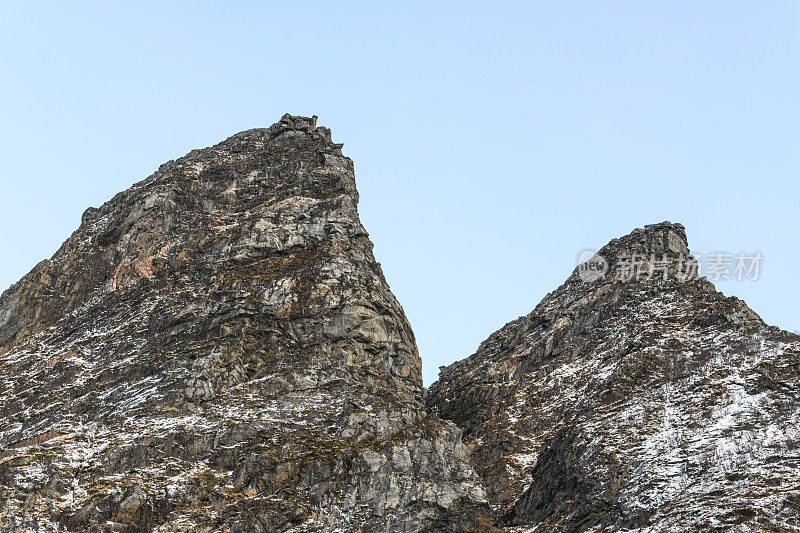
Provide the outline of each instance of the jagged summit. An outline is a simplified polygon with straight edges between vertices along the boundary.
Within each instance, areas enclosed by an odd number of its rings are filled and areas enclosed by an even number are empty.
[[[667,222],[662,222],[635,229],[626,236],[613,239],[593,255],[587,252],[580,259],[602,263],[602,271],[587,272],[585,263],[577,266],[574,275],[584,281],[595,281],[608,282],[614,279],[625,279],[651,277],[661,273],[661,277],[686,280],[698,274],[697,262],[690,252],[684,226]]]
[[[665,221],[657,224],[646,225],[642,228],[638,228],[622,238],[613,239],[601,249],[600,253],[611,257],[619,253],[648,255],[653,254],[669,254],[675,256],[682,254],[690,255],[685,229],[682,224]]]
[[[269,532],[276,531],[461,531],[492,528],[484,491],[468,463],[458,428],[428,416],[424,410],[421,364],[411,327],[385,280],[355,206],[358,200],[352,163],[315,119],[287,115],[267,129],[249,130],[165,164],[151,176],[84,215],[82,223],[51,259],[42,262],[0,298],[0,532],[84,530]]]
[[[507,525],[521,526],[520,531],[628,531],[791,530],[800,518],[800,479],[792,452],[800,421],[800,403],[794,383],[800,359],[800,342],[795,335],[767,326],[742,300],[724,297],[705,277],[683,276],[675,266],[690,253],[682,225],[664,223],[644,227],[613,241],[599,251],[611,265],[604,275],[586,279],[577,268],[563,285],[545,297],[530,314],[513,321],[484,340],[476,353],[441,370],[439,380],[429,388],[428,404],[433,413],[457,423],[464,431],[465,443],[472,449],[471,462],[485,483],[491,503]],[[627,264],[635,254],[662,260],[666,253],[668,269],[630,270]],[[635,275],[616,276],[614,267]]]
[[[258,148],[264,146],[259,144],[282,135],[287,135],[291,137],[301,137],[305,135],[330,142],[338,149],[342,148],[343,144],[332,143],[332,136],[330,128],[317,125],[318,116],[309,117],[292,115],[287,113],[283,115],[279,121],[267,128],[256,128],[239,132],[209,149],[215,149],[234,144],[238,148]]]
[[[560,287],[547,295],[530,315],[547,317],[574,316],[595,312],[594,306],[610,302],[616,305],[620,296],[643,290],[666,292],[673,291],[707,303],[708,307],[698,311],[699,320],[728,320],[757,327],[765,325],[760,317],[742,301],[734,297],[726,297],[716,290],[715,286],[705,278],[695,257],[691,254],[684,226],[666,221],[635,229],[625,236],[613,239],[590,258],[589,262],[600,262],[597,270],[587,273],[585,264],[579,265]],[[615,299],[609,300],[609,295],[615,295]],[[721,318],[714,313],[724,313]]]

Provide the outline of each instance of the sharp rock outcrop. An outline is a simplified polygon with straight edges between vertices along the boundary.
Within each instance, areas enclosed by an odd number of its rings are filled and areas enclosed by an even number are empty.
[[[358,217],[353,164],[315,119],[287,115],[270,128],[250,130],[161,166],[158,171],[98,208],[87,209],[80,226],[51,259],[42,262],[0,297],[0,531],[426,531],[484,531],[493,529],[484,490],[468,463],[458,428],[425,415],[420,360],[410,326],[372,254],[372,245]]]
[[[800,336],[767,326],[743,301],[720,294],[709,281],[691,274],[693,262],[682,225],[663,223],[639,229],[599,250],[598,267],[607,267],[602,277],[578,267],[562,286],[547,296],[531,313],[508,324],[485,340],[475,354],[442,370],[426,401],[434,414],[458,423],[471,450],[471,461],[483,479],[493,507],[515,531],[796,531],[800,518],[800,464],[797,452],[800,432]],[[635,257],[645,258],[638,273],[630,270]]]

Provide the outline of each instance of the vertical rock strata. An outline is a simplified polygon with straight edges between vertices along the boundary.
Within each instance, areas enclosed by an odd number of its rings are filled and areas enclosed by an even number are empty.
[[[490,336],[473,355],[442,370],[439,381],[430,388],[428,403],[433,413],[457,423],[464,430],[465,442],[472,451],[471,461],[483,479],[493,507],[515,531],[796,531],[800,520],[800,385],[800,337],[767,325],[740,300],[723,296],[704,278],[687,279],[682,268],[690,255],[683,226],[662,222],[612,241],[598,253],[609,262],[607,276],[585,282],[577,269],[561,287],[547,296],[530,314],[513,321]],[[660,268],[630,279],[615,274],[627,267],[620,258],[638,256],[659,261]]]
[[[408,320],[386,283],[356,209],[358,200],[352,163],[315,119],[287,115],[270,128],[250,130],[161,166],[156,173],[99,207],[86,210],[81,225],[51,259],[42,262],[0,297],[0,531],[439,531],[492,531],[484,490],[468,463],[459,428],[424,415],[420,360]]]

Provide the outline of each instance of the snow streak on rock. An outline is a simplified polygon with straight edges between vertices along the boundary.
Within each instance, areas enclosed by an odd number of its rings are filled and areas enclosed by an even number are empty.
[[[739,299],[723,297],[706,279],[681,279],[679,264],[690,254],[682,225],[663,223],[637,230],[599,250],[614,272],[616,257],[636,255],[667,257],[668,273],[622,281],[611,275],[587,283],[575,272],[560,288],[546,297],[531,314],[513,321],[489,337],[475,354],[442,370],[439,381],[431,387],[428,403],[434,413],[455,422],[463,429],[473,465],[484,480],[492,505],[516,531],[796,531],[800,518],[800,477],[798,449],[800,428],[800,337],[767,325]]]

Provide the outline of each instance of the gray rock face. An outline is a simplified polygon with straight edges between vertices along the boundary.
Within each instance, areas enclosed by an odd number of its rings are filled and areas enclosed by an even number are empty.
[[[768,326],[740,300],[719,294],[708,280],[684,275],[689,252],[683,226],[662,222],[611,242],[598,253],[608,260],[610,273],[627,267],[620,258],[638,255],[657,258],[662,266],[636,278],[610,275],[586,282],[577,269],[562,286],[546,297],[531,313],[512,322],[490,336],[473,355],[442,370],[439,381],[430,388],[428,403],[433,413],[461,426],[473,465],[484,480],[491,504],[513,531],[796,531],[800,518],[800,473],[797,450],[800,434],[800,336]]]
[[[425,415],[419,357],[409,322],[385,281],[355,207],[358,201],[352,163],[315,119],[286,115],[273,127],[242,132],[221,143],[162,165],[157,172],[100,207],[87,209],[80,226],[51,259],[42,262],[0,298],[0,531],[482,531],[493,529],[484,489],[468,463],[459,428]]]

